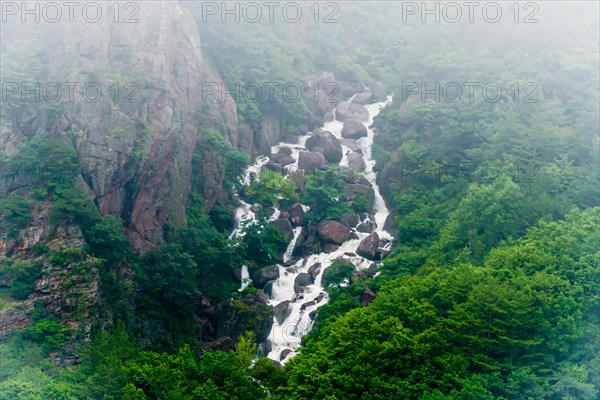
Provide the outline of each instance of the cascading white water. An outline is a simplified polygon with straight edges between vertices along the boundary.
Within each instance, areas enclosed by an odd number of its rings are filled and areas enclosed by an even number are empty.
[[[360,242],[370,234],[355,232],[358,238],[346,241],[337,250],[330,253],[314,254],[300,259],[286,268],[279,266],[280,277],[273,282],[269,304],[275,306],[285,301],[289,301],[288,315],[280,322],[275,318],[268,340],[270,347],[269,358],[284,362],[293,356],[300,345],[301,338],[309,332],[314,322],[309,315],[328,300],[321,283],[324,271],[334,260],[343,256],[358,268],[367,268],[373,262],[355,254]],[[366,167],[364,175],[374,189],[375,198],[373,212],[375,230],[381,239],[392,241],[392,236],[383,228],[389,212],[379,191],[374,170],[375,161],[372,157],[371,147],[373,143],[374,131],[370,127],[375,117],[381,109],[391,102],[391,96],[386,101],[367,105],[368,119],[362,122],[367,129],[367,136],[356,141],[362,152]],[[289,172],[297,170],[300,151],[306,150],[305,144],[310,134],[299,137],[298,144],[281,143],[272,147],[272,153],[277,153],[281,147],[289,147],[295,162],[284,167]],[[313,283],[304,287],[302,292],[296,293],[294,286],[295,280],[300,273],[307,273],[311,266],[321,263],[321,269],[315,274]],[[244,219],[255,219],[250,205],[240,200],[240,206],[236,211],[236,227],[232,236],[238,231]],[[262,167],[269,161],[269,157],[258,157],[254,165],[247,168],[243,181],[244,185],[249,185],[253,174],[258,178]],[[324,124],[323,129],[332,133],[337,139],[342,139],[343,123],[335,118],[334,109],[334,120]],[[293,238],[286,249],[283,260],[286,264],[291,260],[295,245],[301,233],[301,227],[295,227]],[[340,166],[347,166],[350,149],[342,144],[343,154]],[[277,208],[270,220],[280,217],[280,212]],[[289,353],[281,360],[280,353],[285,350]],[[372,220],[368,214],[361,222]],[[392,244],[388,243],[384,249]],[[303,206],[306,211],[309,207]]]

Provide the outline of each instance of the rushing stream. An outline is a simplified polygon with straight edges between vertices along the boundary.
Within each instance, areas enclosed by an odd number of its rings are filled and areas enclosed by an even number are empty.
[[[284,254],[284,263],[288,266],[279,265],[279,278],[273,281],[269,303],[274,307],[283,302],[289,302],[286,312],[279,320],[275,318],[265,347],[269,358],[283,362],[290,359],[300,345],[301,338],[309,332],[313,323],[311,313],[327,302],[327,295],[321,284],[324,270],[335,260],[342,257],[351,262],[358,268],[366,270],[373,262],[356,254],[359,244],[370,234],[353,231],[359,237],[345,242],[336,250],[330,253],[315,254],[298,259],[293,265],[289,265],[294,248],[303,228],[297,227],[293,229],[294,236]],[[362,122],[367,129],[367,136],[356,140],[362,152],[366,168],[363,174],[374,189],[374,206],[371,214],[366,216],[359,224],[366,221],[374,223],[376,232],[384,244],[390,246],[393,238],[383,227],[389,212],[379,191],[374,170],[375,160],[372,159],[373,129],[369,128],[383,107],[391,102],[391,96],[386,101],[367,105],[368,119]],[[297,144],[280,143],[272,148],[272,154],[277,153],[281,147],[290,147],[295,162],[285,167],[287,171],[297,170],[299,153],[306,149],[305,144],[311,133],[300,137]],[[240,200],[240,206],[236,211],[236,226],[231,237],[237,235],[242,223],[255,218],[251,205]],[[294,287],[296,277],[301,273],[306,273],[317,263],[321,264],[320,270],[311,269],[315,281],[301,292],[297,294]],[[268,156],[257,157],[255,164],[247,168],[244,180],[245,185],[250,184],[251,176],[258,176],[262,167],[269,161]],[[334,120],[324,124],[323,129],[330,132],[338,139],[343,139],[342,134],[343,122],[336,119],[334,110]],[[343,156],[339,166],[348,166],[347,154],[352,151],[342,144]],[[242,281],[241,290],[247,286],[249,277],[247,266],[242,268]],[[278,218],[281,210],[276,209],[270,220]],[[308,207],[303,206],[306,211]]]

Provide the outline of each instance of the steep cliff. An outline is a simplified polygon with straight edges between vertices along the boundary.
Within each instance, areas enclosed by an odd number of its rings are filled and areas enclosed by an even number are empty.
[[[116,22],[109,3],[101,2],[104,17],[94,24],[77,17],[72,23],[20,23],[18,34],[8,29],[6,47],[15,67],[3,71],[3,82],[25,83],[29,89],[40,83],[40,97],[29,96],[23,104],[18,95],[8,99],[0,129],[0,151],[11,154],[20,143],[31,137],[63,138],[69,141],[76,150],[80,160],[79,182],[94,200],[103,213],[120,216],[125,222],[125,227],[132,246],[139,250],[145,250],[160,242],[165,221],[170,217],[176,225],[184,221],[192,170],[192,153],[203,132],[199,128],[201,122],[222,132],[231,145],[237,146],[237,117],[235,104],[227,93],[220,94],[220,78],[202,54],[199,34],[194,19],[173,2],[135,2],[139,6],[134,23]],[[202,95],[207,83],[215,84],[217,92],[211,96]],[[37,69],[27,60],[32,54],[44,61]],[[23,50],[21,41],[26,35],[33,50]],[[56,85],[61,88],[61,96],[55,102]],[[74,87],[73,94],[69,94],[69,87]]]

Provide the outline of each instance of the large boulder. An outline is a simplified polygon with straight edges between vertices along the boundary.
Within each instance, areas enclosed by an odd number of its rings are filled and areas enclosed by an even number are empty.
[[[351,211],[352,212],[347,212],[341,215],[339,219],[337,220],[349,228],[355,228],[358,223],[358,218],[357,214]]]
[[[353,170],[357,172],[364,172],[366,168],[366,164],[364,160],[362,155],[358,154],[359,153],[351,152],[347,157],[348,163],[348,167]]]
[[[266,267],[258,270],[251,273],[251,277],[253,282],[255,286],[261,288],[265,286],[267,282],[279,278],[279,267],[275,266],[269,266],[271,267]]]
[[[338,104],[336,110],[336,118],[340,121],[345,121],[349,119],[360,121],[367,121],[369,116],[368,111],[364,106],[347,102],[348,101],[343,101]]]
[[[288,219],[280,218],[279,218],[270,222],[270,224],[280,229],[286,241],[288,241],[288,242],[292,240],[294,236],[293,229],[291,223]]]
[[[376,297],[376,294],[369,288],[365,288],[365,289],[362,294],[358,295],[357,298],[361,303],[362,306],[365,307],[371,304]]]
[[[285,320],[291,313],[290,304],[290,300],[286,300],[278,304],[274,307],[273,308],[273,313],[275,318],[279,324],[282,324]]]
[[[379,236],[377,232],[372,232],[369,236],[362,240],[357,250],[357,254],[368,259],[373,260],[377,260],[379,257]]]
[[[330,242],[340,245],[349,239],[351,235],[350,229],[341,223],[336,221],[330,220],[322,220],[318,225],[318,235],[323,241]]]
[[[306,171],[310,171],[323,168],[326,164],[326,160],[323,154],[315,152],[302,151],[299,153],[298,168]]]
[[[293,226],[303,226],[305,223],[305,213],[303,208],[301,204],[299,203],[294,203],[289,209],[289,217],[291,222]]]
[[[344,138],[357,140],[368,135],[367,128],[362,123],[355,120],[349,120],[344,123],[342,131],[342,135]]]
[[[314,281],[311,275],[307,273],[299,273],[296,277],[294,283],[294,288],[296,289],[310,285],[314,283]]]
[[[296,161],[295,160],[291,155],[284,154],[280,152],[275,154],[274,154],[270,156],[270,160],[282,166],[286,166],[287,165],[292,164]]]
[[[323,149],[323,153],[328,163],[339,163],[343,156],[342,148],[337,138],[332,133],[321,129],[316,129],[313,134],[306,142],[306,148],[312,151],[317,147]]]

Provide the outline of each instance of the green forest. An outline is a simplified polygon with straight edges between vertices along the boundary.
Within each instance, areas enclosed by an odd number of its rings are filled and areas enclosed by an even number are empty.
[[[220,130],[205,120],[196,121],[200,139],[190,150],[192,164],[183,222],[174,213],[164,216],[161,242],[145,253],[135,251],[128,240],[128,212],[106,213],[81,170],[87,169],[74,135],[52,132],[57,120],[46,116],[47,136],[24,134],[17,145],[0,139],[0,243],[16,240],[41,219],[55,235],[77,228],[82,236],[59,249],[51,241],[34,245],[26,258],[0,257],[0,311],[28,307],[29,324],[0,339],[0,400],[227,400],[238,399],[592,400],[600,398],[600,53],[597,4],[539,3],[538,24],[515,24],[509,15],[499,23],[439,23],[403,22],[401,2],[336,2],[338,23],[241,22],[224,23],[216,17],[204,22],[201,3],[181,2],[181,8],[195,18],[203,53],[228,86],[253,82],[303,82],[327,72],[336,77],[335,101],[347,100],[359,88],[384,85],[392,100],[373,121],[375,133],[372,151],[377,182],[390,213],[386,228],[394,237],[392,248],[373,274],[339,259],[322,274],[328,301],[317,309],[314,324],[293,357],[282,364],[269,359],[262,347],[272,326],[273,306],[253,300],[268,288],[255,281],[240,289],[239,267],[246,266],[252,278],[279,263],[291,239],[269,220],[274,207],[291,210],[298,202],[311,206],[305,217],[308,228],[372,210],[368,193],[349,194],[361,175],[329,161],[299,184],[294,174],[265,168],[244,188],[244,170],[258,156],[230,142],[232,127],[224,123]],[[307,98],[292,103],[277,95],[273,101],[234,101],[240,126],[260,131],[264,118],[274,115],[287,134],[297,137],[308,123],[311,105]],[[83,298],[95,286],[99,300],[91,308],[83,301],[61,306],[73,316],[64,321],[43,302],[30,300],[51,270],[61,286]],[[2,48],[4,81],[21,73],[36,44],[28,41],[19,46]],[[232,218],[242,199],[252,205],[258,223],[244,224],[236,236]],[[116,175],[139,177],[142,163],[132,155]],[[421,85],[465,89],[459,99],[447,93],[424,95]],[[3,102],[3,117],[22,116],[24,106]],[[208,163],[215,165],[220,196],[202,170]],[[502,93],[491,102],[481,87],[492,82]],[[62,112],[53,106],[28,104],[44,115]],[[36,171],[26,181],[14,184],[21,171]],[[472,98],[466,95],[465,82],[478,82]],[[30,61],[39,77],[44,65]],[[147,149],[143,139],[136,139],[137,150]],[[365,292],[374,295],[368,304],[363,301]],[[177,115],[178,125],[188,117]]]

